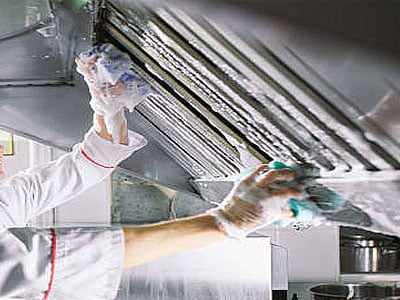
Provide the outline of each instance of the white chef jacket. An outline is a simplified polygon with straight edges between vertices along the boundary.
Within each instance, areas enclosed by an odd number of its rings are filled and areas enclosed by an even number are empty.
[[[0,181],[0,299],[88,299],[115,299],[120,280],[124,246],[123,230],[116,228],[61,228],[39,229],[24,227],[31,218],[68,201],[102,180],[111,173],[117,164],[148,143],[144,137],[134,132],[129,131],[129,145],[125,146],[101,139],[92,128],[86,135],[83,142],[74,146],[73,151],[62,156],[56,160],[24,171]]]

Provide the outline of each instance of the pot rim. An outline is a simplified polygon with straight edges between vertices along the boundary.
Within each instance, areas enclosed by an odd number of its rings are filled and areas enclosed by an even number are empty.
[[[311,287],[309,290],[312,295],[318,296],[322,296],[336,298],[341,298],[345,297],[349,299],[355,295],[353,294],[357,294],[357,289],[361,290],[363,288],[375,288],[382,291],[386,291],[386,290],[391,287],[379,285],[364,283],[355,283],[351,284],[324,284]],[[330,293],[326,291],[318,291],[317,288],[327,288],[325,287],[336,288],[341,288],[342,290],[337,294]],[[385,297],[396,296],[398,295],[385,295]],[[375,296],[376,299],[379,299],[379,296]],[[370,298],[374,299],[374,295]]]

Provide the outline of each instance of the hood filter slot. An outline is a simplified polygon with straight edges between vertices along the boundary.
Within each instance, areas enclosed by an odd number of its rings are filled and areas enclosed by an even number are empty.
[[[142,65],[137,71],[150,80],[160,93],[139,105],[138,110],[150,125],[148,130],[159,137],[164,149],[178,161],[195,178],[218,178],[230,176],[242,169],[271,158],[286,161],[313,163],[321,168],[322,172],[343,172],[362,169],[373,170],[399,168],[400,163],[384,149],[366,139],[362,131],[336,108],[316,93],[308,86],[277,59],[268,50],[260,41],[250,42],[206,19],[190,16],[174,7],[153,9],[127,9],[110,2],[107,7],[106,34],[125,48]]]

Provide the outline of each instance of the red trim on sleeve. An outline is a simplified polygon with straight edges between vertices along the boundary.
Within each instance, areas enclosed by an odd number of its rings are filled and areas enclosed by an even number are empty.
[[[54,279],[55,264],[56,256],[57,242],[55,230],[52,228],[49,230],[51,231],[52,239],[51,259],[51,273],[47,291],[46,292],[44,298],[44,300],[47,300],[49,296],[52,286]]]
[[[88,160],[94,164],[103,168],[107,168],[107,169],[111,168],[115,168],[115,166],[106,166],[99,163],[95,161],[90,157],[89,157],[85,151],[81,148],[80,150],[83,156]]]

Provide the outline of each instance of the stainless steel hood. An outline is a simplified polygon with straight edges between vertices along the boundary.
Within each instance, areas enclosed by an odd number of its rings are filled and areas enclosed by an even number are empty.
[[[81,140],[91,123],[91,111],[88,104],[89,96],[86,86],[81,77],[75,72],[74,57],[91,46],[96,38],[95,28],[98,21],[99,7],[103,4],[96,1],[50,1],[46,0],[18,1],[2,1],[0,3],[1,28],[0,53],[0,126],[5,129],[49,145],[69,151],[73,145]],[[138,153],[121,166],[121,170],[143,177],[186,191],[194,191],[189,182],[190,176],[178,164],[165,154],[152,137],[148,135],[149,145],[146,150]],[[131,129],[139,131],[136,126],[137,121],[132,121]],[[133,114],[131,118],[137,120]]]
[[[138,72],[150,82],[158,94],[150,97],[128,116],[130,128],[144,134],[150,141],[149,146],[131,157],[120,166],[122,171],[186,192],[199,193],[208,200],[219,200],[230,186],[231,176],[243,169],[271,159],[310,163],[320,168],[323,178],[339,178],[348,174],[395,172],[400,169],[400,132],[396,117],[385,117],[386,122],[379,123],[373,112],[390,103],[392,113],[400,110],[400,59],[398,55],[371,47],[367,44],[277,19],[265,13],[248,21],[252,14],[233,9],[230,17],[217,3],[214,11],[206,0],[199,5],[178,5],[179,1],[150,1],[145,5],[137,1],[24,1],[2,1],[0,15],[16,15],[14,24],[10,18],[1,17],[2,28],[0,44],[0,126],[59,148],[68,149],[81,138],[90,124],[91,118],[86,87],[74,69],[73,56],[96,42],[109,41],[130,54]],[[231,26],[236,18],[238,26]]]
[[[269,49],[265,41],[255,37],[242,38],[226,28],[203,18],[194,18],[174,7],[151,10],[128,10],[111,3],[107,8],[107,21],[104,27],[107,34],[137,58],[144,71],[153,76],[153,82],[158,85],[164,98],[168,91],[176,93],[168,96],[168,103],[180,103],[189,111],[194,111],[197,117],[202,117],[208,132],[213,132],[237,150],[241,144],[256,158],[263,160],[270,158],[314,163],[324,170],[350,171],[356,169],[376,170],[399,168],[398,160],[399,148],[397,143],[384,135],[373,141],[367,137],[360,125],[346,113],[357,111],[344,99],[332,103],[290,69]],[[225,172],[213,174],[208,166],[201,174],[192,174],[196,177],[210,176],[214,177],[231,175]],[[165,118],[171,112],[161,112],[162,119],[153,117],[154,109],[150,108],[145,112],[153,123]],[[138,111],[142,112],[151,103],[160,103],[162,99],[155,99],[146,102]],[[180,125],[175,118],[171,118],[175,128]],[[172,107],[182,115],[182,108]],[[193,162],[187,169],[193,171]],[[241,167],[239,163],[232,162],[234,166]],[[344,105],[344,113],[338,105]],[[168,133],[168,139],[173,139],[172,135]],[[191,153],[195,152],[197,148],[191,148]],[[220,161],[215,156],[213,161]]]

